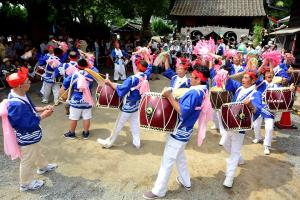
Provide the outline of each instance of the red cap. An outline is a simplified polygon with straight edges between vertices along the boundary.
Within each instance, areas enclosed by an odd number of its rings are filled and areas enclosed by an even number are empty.
[[[14,73],[8,76],[6,79],[7,82],[11,88],[15,88],[18,87],[18,86],[23,84],[28,77],[28,69],[24,67],[21,67],[22,68],[18,69],[18,72],[16,73]]]

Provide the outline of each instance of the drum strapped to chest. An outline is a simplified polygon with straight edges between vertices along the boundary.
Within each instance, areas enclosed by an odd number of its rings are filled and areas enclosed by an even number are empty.
[[[120,106],[122,102],[122,100],[118,95],[115,89],[114,89],[110,86],[105,84],[103,85],[98,85],[97,89],[96,90],[96,98],[97,104],[96,102],[96,107],[101,108],[105,108],[118,109]]]
[[[162,131],[172,132],[176,127],[178,118],[178,114],[171,104],[170,104],[169,100],[161,95],[161,93],[149,92],[150,93],[145,93],[145,94],[141,100],[139,108],[140,127],[143,128]]]
[[[36,76],[37,75],[41,77],[42,77],[45,72],[45,66],[39,66],[39,65],[37,62],[34,68],[34,72]]]
[[[265,100],[268,106],[270,111],[280,112],[291,111],[292,109],[293,104],[294,100],[294,92],[288,87],[284,87],[280,88],[271,88],[267,89],[265,96]]]
[[[220,109],[223,104],[231,102],[232,96],[232,94],[228,91],[221,89],[223,88],[216,87],[212,87],[210,91],[210,98],[211,104],[213,109]]]
[[[232,131],[241,131],[250,130],[252,129],[253,121],[253,115],[249,107],[240,102],[235,102],[231,103],[227,103],[222,105],[221,108],[221,119],[225,130]]]

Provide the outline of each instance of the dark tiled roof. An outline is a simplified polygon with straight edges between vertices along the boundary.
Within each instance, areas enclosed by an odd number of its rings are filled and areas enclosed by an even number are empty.
[[[265,16],[266,14],[264,9],[263,0],[176,0],[170,14],[173,16]]]

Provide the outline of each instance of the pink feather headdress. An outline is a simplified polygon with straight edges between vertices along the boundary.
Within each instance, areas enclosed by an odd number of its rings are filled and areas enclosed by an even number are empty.
[[[216,48],[216,46],[214,41],[211,37],[209,40],[202,40],[198,41],[195,47],[194,46],[193,54],[200,55],[206,60],[210,60],[209,61],[213,60],[213,55],[211,54],[215,54]]]
[[[281,53],[278,51],[269,51],[271,52],[266,52],[262,54],[262,58],[265,59],[271,60],[269,61],[272,62],[273,66],[274,67],[275,67],[280,63],[281,59]]]
[[[226,59],[228,59],[235,56],[236,54],[237,56],[237,50],[235,49],[230,49],[226,51],[225,54]]]

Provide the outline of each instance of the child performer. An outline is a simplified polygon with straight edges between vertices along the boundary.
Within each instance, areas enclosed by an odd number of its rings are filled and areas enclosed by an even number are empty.
[[[82,133],[83,139],[88,139],[89,136],[90,120],[92,117],[92,112],[93,100],[91,94],[91,88],[93,80],[92,76],[83,70],[89,66],[88,62],[84,59],[80,59],[78,62],[78,68],[80,71],[73,74],[69,76],[64,80],[63,85],[60,92],[62,94],[65,90],[69,89],[70,98],[69,102],[70,106],[70,113],[69,117],[70,121],[70,128],[68,132],[63,135],[67,138],[74,139],[76,136],[75,131],[77,126],[77,122],[82,116],[83,122],[83,126],[84,130]]]

